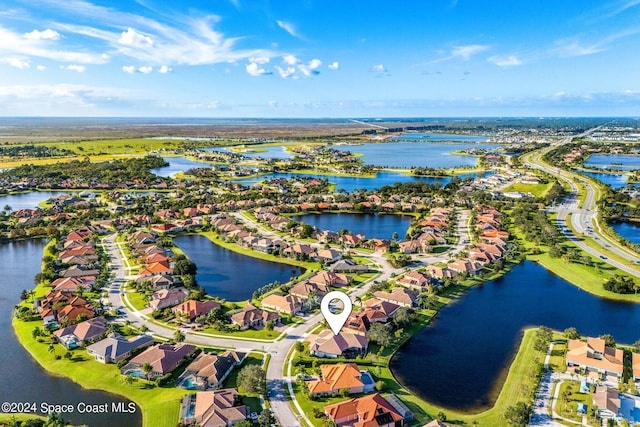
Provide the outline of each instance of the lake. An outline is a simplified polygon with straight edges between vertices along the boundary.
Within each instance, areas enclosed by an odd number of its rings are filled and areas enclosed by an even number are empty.
[[[488,137],[473,135],[443,134],[445,133],[427,133],[410,132],[389,138],[387,139],[391,141],[420,141],[424,142],[435,141],[474,142],[485,142],[489,140]]]
[[[278,178],[290,178],[303,177],[323,179],[327,179],[331,182],[336,184],[335,191],[337,192],[343,190],[347,192],[352,192],[356,190],[364,189],[368,191],[380,188],[386,185],[391,185],[395,183],[415,182],[419,181],[431,183],[439,183],[443,186],[450,182],[453,176],[439,177],[427,177],[411,176],[406,174],[395,172],[377,172],[376,176],[371,178],[348,176],[334,176],[311,174],[283,173],[274,173],[262,175],[258,177],[245,179],[238,179],[233,181],[245,185],[252,185],[267,180]],[[495,172],[458,174],[456,176],[461,179],[470,178],[474,179],[480,176],[489,176],[495,174]]]
[[[578,172],[596,179],[605,184],[609,185],[613,188],[620,188],[625,187],[629,184],[627,181],[627,175],[618,174],[600,173],[588,172],[579,170],[575,170]]]
[[[601,154],[593,154],[584,163],[585,166],[589,166],[593,168],[610,169],[627,170],[640,169],[640,156],[636,155],[623,155]]]
[[[640,244],[640,224],[632,222],[621,222],[623,223],[611,224],[610,225],[619,235],[628,240],[636,244]]]
[[[200,235],[177,236],[174,241],[198,267],[196,278],[199,286],[204,287],[208,294],[231,301],[242,301],[250,298],[255,290],[269,283],[276,281],[283,283],[287,282],[293,277],[301,275],[305,270],[300,267],[258,259],[229,250],[210,241],[207,237]]]
[[[21,291],[33,288],[33,278],[39,271],[45,242],[41,240],[33,240],[0,245],[0,257],[3,261],[3,267],[0,271],[0,285],[2,289],[0,296],[0,329],[3,340],[0,355],[0,369],[2,376],[0,383],[0,401],[27,402],[35,402],[38,406],[43,402],[51,404],[76,404],[80,402],[95,404],[108,403],[109,408],[113,402],[130,402],[126,399],[101,391],[84,389],[67,378],[49,375],[18,342],[11,325],[11,313],[14,305],[18,303]],[[93,427],[110,427],[115,425],[142,426],[141,413],[139,409],[135,414],[83,414],[75,413],[62,415],[64,419],[76,425],[87,424]]]
[[[531,261],[526,261],[502,278],[474,287],[458,300],[443,308],[431,324],[412,337],[392,359],[391,370],[399,382],[427,401],[446,408],[467,411],[480,411],[492,406],[506,377],[507,371],[521,340],[522,330],[528,326],[544,325],[559,330],[574,326],[584,335],[593,336],[611,333],[618,342],[631,344],[640,337],[640,305],[602,299],[583,291]],[[415,369],[422,365],[426,369]]]
[[[361,158],[365,164],[386,167],[408,168],[412,167],[449,168],[461,166],[474,167],[478,161],[478,157],[450,154],[451,152],[473,148],[490,150],[501,147],[496,144],[472,143],[454,143],[450,144],[444,143],[410,142],[396,142],[394,143],[366,143],[358,146],[348,147],[348,151],[364,154]]]
[[[72,192],[62,191],[32,191],[27,193],[7,195],[5,196],[0,196],[0,208],[8,205],[15,211],[22,209],[33,209],[37,208],[39,203],[60,195],[77,194]]]
[[[355,234],[363,234],[368,238],[391,239],[394,232],[397,233],[400,239],[404,238],[409,227],[412,217],[407,215],[383,214],[363,214],[341,213],[327,213],[323,214],[306,214],[293,217],[296,221],[301,221],[316,227],[320,230],[329,230],[338,232],[343,228]]]
[[[162,177],[175,177],[176,174],[194,168],[206,168],[211,167],[210,163],[200,161],[196,161],[183,156],[163,156],[162,158],[169,163],[169,166],[151,169],[151,172]]]

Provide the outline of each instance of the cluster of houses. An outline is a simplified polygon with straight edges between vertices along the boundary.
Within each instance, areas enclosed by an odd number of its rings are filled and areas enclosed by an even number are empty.
[[[588,337],[586,341],[576,340],[569,340],[566,354],[567,372],[585,377],[581,384],[580,393],[588,393],[591,389],[590,385],[595,384],[595,391],[592,396],[592,400],[598,415],[605,420],[611,419],[617,422],[624,420],[632,424],[640,422],[640,397],[621,392],[617,389],[619,382],[623,376],[624,364],[623,360],[624,354],[623,350],[607,346],[604,339]],[[631,373],[636,385],[640,380],[640,354],[633,352],[631,356]],[[586,405],[577,407],[578,412],[586,413]]]
[[[454,212],[452,208],[447,208],[440,207],[432,209],[428,217],[418,223],[421,231],[413,239],[399,241],[398,246],[399,252],[404,254],[421,253],[427,253],[432,252],[433,245],[446,245],[445,235],[450,226],[450,222]]]

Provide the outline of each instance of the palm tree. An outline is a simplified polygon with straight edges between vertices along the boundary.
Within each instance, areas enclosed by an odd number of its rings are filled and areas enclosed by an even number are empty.
[[[48,351],[49,353],[54,355],[54,359],[56,355],[55,347],[53,343],[48,345]]]
[[[33,339],[35,339],[41,336],[42,335],[42,331],[39,326],[38,328],[37,326],[35,327],[34,327],[31,334]]]
[[[149,381],[149,374],[153,371],[153,367],[152,366],[149,362],[145,362],[142,366],[141,368],[142,370],[145,374],[147,380]]]

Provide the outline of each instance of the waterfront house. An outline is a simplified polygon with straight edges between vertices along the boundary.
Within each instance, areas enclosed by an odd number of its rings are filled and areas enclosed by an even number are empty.
[[[382,323],[387,323],[394,315],[400,307],[400,306],[394,303],[386,301],[382,301],[374,298],[363,302],[364,310],[364,314],[371,324],[379,322]]]
[[[586,342],[578,340],[569,340],[566,356],[567,367],[578,366],[584,369],[595,371],[605,375],[612,375],[618,377],[622,377],[623,367],[623,351],[615,348],[607,347],[604,340],[600,338],[587,338]]]
[[[268,322],[279,323],[281,320],[279,314],[265,310],[260,309],[248,303],[243,309],[236,313],[231,315],[231,323],[239,326],[242,331],[251,328],[255,328],[255,329],[263,327]]]
[[[410,271],[401,278],[396,281],[402,285],[418,291],[419,292],[429,292],[433,279],[426,275],[417,271]]]
[[[351,277],[345,275],[340,273],[336,273],[328,271],[320,271],[308,279],[309,282],[318,284],[323,285],[337,287],[343,287],[348,286],[351,281]]]
[[[366,316],[364,312],[360,311],[351,311],[345,323],[342,328],[345,332],[362,336],[367,336],[368,331],[371,325],[370,319]]]
[[[400,306],[409,308],[414,307],[419,295],[419,293],[413,290],[400,287],[392,288],[391,292],[379,291],[374,292],[374,297],[381,301],[385,301],[396,304]]]
[[[181,303],[188,297],[189,293],[187,289],[183,287],[179,287],[177,288],[162,289],[157,291],[152,294],[150,299],[149,304],[154,310],[162,310],[169,307],[172,307]]]
[[[337,358],[346,353],[353,356],[366,354],[368,346],[368,341],[366,337],[354,334],[342,332],[335,336],[329,328],[316,335],[315,334],[308,336],[306,340],[310,343],[309,348],[311,354],[318,357]]]
[[[371,426],[382,427],[399,427],[404,425],[404,418],[389,402],[378,393],[373,394],[327,406],[324,408],[326,415],[340,427],[346,426],[361,427],[367,427]]]
[[[342,259],[337,262],[330,267],[330,271],[337,273],[356,273],[367,272],[371,271],[371,267],[367,265],[358,264],[354,261],[350,259]]]
[[[225,380],[236,367],[242,364],[246,357],[246,353],[231,351],[227,351],[220,355],[205,353],[199,354],[187,367],[178,380],[180,387],[197,389],[202,390],[220,388]]]
[[[105,335],[107,331],[107,325],[104,317],[100,316],[80,323],[62,328],[54,331],[55,338],[64,346],[69,349],[86,345],[97,340]]]
[[[130,357],[134,350],[147,347],[153,344],[153,338],[149,335],[140,335],[128,339],[116,333],[112,333],[107,337],[87,347],[88,354],[96,359],[96,361],[103,363],[117,363]]]
[[[453,278],[458,275],[457,271],[451,269],[447,267],[440,267],[433,265],[428,265],[427,268],[427,272],[433,277],[438,279]]]
[[[323,263],[329,263],[337,261],[342,257],[342,253],[334,249],[318,249],[315,257],[316,261]]]
[[[176,345],[164,344],[158,344],[147,349],[132,359],[126,365],[121,368],[121,373],[125,375],[143,376],[142,368],[145,363],[149,363],[153,369],[148,375],[148,379],[154,379],[171,372],[177,368],[182,362],[187,357],[194,353],[197,348],[193,345],[181,343]]]
[[[325,295],[329,292],[330,288],[326,285],[309,282],[305,281],[297,283],[290,288],[289,294],[305,300],[309,299],[313,296],[317,296],[321,297]]]
[[[230,427],[248,418],[250,407],[243,404],[236,388],[218,390],[201,392],[185,396],[182,401],[181,418],[181,425],[197,425],[203,427]]]
[[[358,393],[366,393],[374,391],[374,383],[369,373],[365,371],[360,371],[355,363],[345,363],[343,364],[324,364],[320,366],[321,375],[320,378],[307,382],[306,384],[312,396],[333,395],[340,393],[344,390],[347,390],[349,394]]]

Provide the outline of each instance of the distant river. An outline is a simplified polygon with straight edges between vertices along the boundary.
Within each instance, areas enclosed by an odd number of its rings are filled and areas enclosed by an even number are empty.
[[[0,372],[2,376],[0,383],[0,402],[35,402],[38,406],[43,402],[51,404],[69,404],[76,405],[81,402],[93,404],[108,404],[110,408],[113,402],[130,402],[122,397],[101,391],[84,389],[79,385],[64,377],[51,375],[38,364],[17,340],[11,325],[11,313],[14,305],[18,303],[21,291],[33,288],[33,278],[39,271],[45,242],[40,240],[9,243],[0,245],[0,259],[4,260],[0,273],[0,332],[3,339],[0,354]],[[141,413],[139,409],[135,414],[86,414],[72,413],[62,415],[65,420],[75,425],[86,424],[91,427],[134,426],[142,425]]]
[[[21,209],[34,209],[38,207],[38,204],[49,199],[57,196],[70,194],[70,192],[62,191],[32,191],[25,193],[8,195],[4,196],[0,196],[0,209],[7,205],[11,207],[14,212]]]
[[[520,342],[524,327],[543,325],[559,330],[574,326],[584,335],[597,336],[607,333],[614,335],[617,342],[630,344],[640,338],[640,304],[620,302],[600,298],[579,289],[533,262],[527,260],[502,278],[472,288],[458,300],[443,308],[431,324],[412,337],[392,359],[391,370],[400,383],[425,400],[446,408],[473,412],[487,409],[494,404]]]

